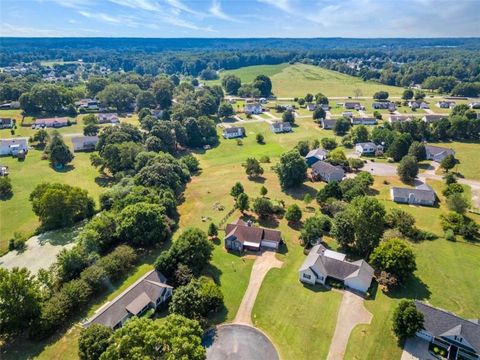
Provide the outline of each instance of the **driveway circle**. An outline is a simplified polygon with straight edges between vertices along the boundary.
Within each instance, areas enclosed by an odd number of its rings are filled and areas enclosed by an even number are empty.
[[[207,360],[279,360],[278,353],[269,339],[260,331],[251,326],[235,324],[222,325],[208,331],[204,337],[203,344],[206,349]]]

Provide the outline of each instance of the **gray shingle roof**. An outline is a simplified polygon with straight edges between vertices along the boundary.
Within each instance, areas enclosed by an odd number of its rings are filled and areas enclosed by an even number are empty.
[[[328,152],[327,150],[317,148],[310,151],[309,152],[306,156],[305,158],[312,158],[310,157],[323,158],[327,156]]]
[[[248,242],[260,244],[262,240],[268,239],[270,241],[281,242],[281,232],[277,230],[270,229],[249,225],[241,219],[239,219],[235,222],[227,225],[225,230],[226,238],[233,236],[239,241],[243,244],[244,242]]]
[[[226,133],[237,133],[240,129],[243,134],[244,132],[244,128],[242,127],[231,127],[229,128],[225,128],[224,131]]]
[[[424,316],[424,329],[435,336],[451,336],[455,335],[463,337],[479,354],[480,350],[480,326],[478,321],[467,320],[459,317],[454,314],[441,309],[436,308],[422,302],[416,300],[415,303],[417,310],[421,312]]]
[[[425,184],[413,189],[409,188],[392,187],[393,197],[398,198],[396,197],[408,199],[411,194],[417,199],[420,200],[432,202],[435,202],[436,197],[435,193],[431,187]]]
[[[425,145],[425,149],[431,154],[434,155],[446,152],[453,155],[455,153],[453,149],[442,147],[430,145]]]
[[[311,168],[315,172],[323,174],[329,174],[340,171],[344,172],[342,168],[338,166],[335,166],[327,162],[323,161],[319,161],[315,163],[314,163]]]

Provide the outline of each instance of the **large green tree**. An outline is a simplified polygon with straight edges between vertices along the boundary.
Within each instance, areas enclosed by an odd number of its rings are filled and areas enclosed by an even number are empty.
[[[397,168],[397,173],[400,178],[403,182],[409,183],[413,182],[418,174],[419,169],[417,159],[416,157],[407,155],[402,158]]]
[[[296,149],[295,149],[281,155],[278,165],[274,168],[279,178],[280,184],[283,189],[287,189],[293,187],[299,186],[306,180],[307,176],[307,166],[305,160]]]
[[[52,136],[46,151],[48,154],[50,161],[54,167],[62,168],[73,160],[74,156],[70,149],[64,142],[62,136],[57,132],[53,132]]]
[[[227,94],[236,95],[237,95],[238,91],[241,86],[241,80],[238,76],[231,74],[227,75],[222,78],[222,85],[225,90]]]
[[[111,339],[113,332],[110,328],[100,324],[94,324],[86,328],[82,328],[79,338],[78,343],[78,353],[80,360],[99,360],[101,355],[102,355],[111,343]]]
[[[264,97],[269,97],[271,94],[272,88],[272,84],[271,80],[268,76],[264,75],[259,75],[254,79],[253,86],[253,87],[257,88],[260,92],[260,95]]]
[[[378,270],[383,271],[396,275],[400,280],[404,280],[408,277],[411,276],[416,269],[416,264],[415,255],[411,246],[410,246],[403,240],[396,238],[392,238],[382,242],[377,248],[375,248],[370,257],[370,264]]]
[[[394,332],[398,338],[402,339],[414,336],[416,332],[423,328],[424,318],[423,314],[416,309],[415,303],[411,300],[401,300],[394,312],[393,317],[393,325],[392,327]]]

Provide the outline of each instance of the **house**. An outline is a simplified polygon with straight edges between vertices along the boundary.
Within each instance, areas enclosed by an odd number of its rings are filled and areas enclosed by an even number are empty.
[[[166,284],[166,278],[158,271],[154,269],[150,271],[114,299],[103,306],[89,319],[84,323],[84,327],[88,327],[94,324],[100,324],[108,327],[112,329],[119,329],[131,316],[140,316],[150,309],[156,309],[170,298],[172,293],[172,287]]]
[[[318,161],[322,161],[326,159],[328,152],[327,150],[317,148],[310,151],[309,152],[305,157],[308,166],[311,166]]]
[[[446,101],[440,101],[436,103],[436,106],[440,108],[450,109],[454,108],[456,104],[455,101],[448,101],[444,100]]]
[[[0,104],[0,109],[19,109],[20,107],[20,102],[18,101],[15,101],[11,102]]]
[[[97,114],[97,118],[100,124],[109,123],[115,124],[120,122],[117,114],[113,113],[100,113],[102,114]]]
[[[382,145],[378,145],[372,142],[366,142],[362,143],[357,143],[355,146],[355,150],[357,154],[364,156],[371,156],[375,155],[380,152],[383,152],[383,147]]]
[[[388,122],[391,124],[396,123],[400,123],[405,122],[412,121],[415,119],[411,116],[407,115],[390,115],[388,119]]]
[[[470,104],[469,102],[469,107],[472,109],[480,109],[480,102],[471,102]]]
[[[429,124],[439,122],[440,120],[448,118],[448,116],[446,115],[437,115],[427,114],[429,115],[424,115],[421,120]]]
[[[321,107],[324,111],[328,111],[330,110],[330,106],[327,104],[322,104]]]
[[[0,118],[0,129],[13,128],[14,124],[15,124],[15,120],[11,118]]]
[[[273,132],[276,133],[280,133],[291,132],[292,130],[291,124],[289,122],[285,122],[275,121],[277,122],[273,122],[270,127]]]
[[[429,145],[425,145],[426,153],[426,157],[428,160],[432,160],[437,162],[441,162],[446,156],[451,155],[455,155],[455,151],[453,149],[435,146]]]
[[[344,103],[344,107],[345,109],[354,110],[360,110],[362,106],[361,105],[359,102],[346,102]]]
[[[409,100],[408,105],[411,109],[429,109],[429,105],[424,102],[414,101],[410,101]]]
[[[20,154],[28,152],[28,138],[12,138],[8,139],[0,139],[0,155],[8,155],[17,156]]]
[[[223,131],[223,136],[225,139],[229,139],[243,137],[245,134],[245,129],[242,127],[232,127],[228,128],[225,128]]]
[[[321,127],[324,129],[334,129],[335,125],[337,121],[338,120],[332,119],[322,119],[321,122]]]
[[[254,226],[251,221],[246,222],[238,218],[236,221],[227,225],[225,231],[226,236],[224,240],[226,249],[237,251],[250,250],[257,251],[263,249],[274,250],[278,250],[282,240],[280,231]]]
[[[372,108],[375,109],[386,109],[390,111],[394,111],[396,110],[396,106],[395,103],[389,102],[375,102],[372,104]]]
[[[263,109],[262,108],[261,104],[256,102],[254,103],[246,103],[244,107],[244,112],[247,114],[261,114]]]
[[[95,99],[86,98],[84,99],[80,99],[79,101],[75,102],[75,106],[80,109],[94,110],[98,110],[99,108],[99,101]]]
[[[397,203],[402,203],[419,205],[434,206],[436,198],[436,194],[430,186],[424,184],[419,186],[414,189],[408,188],[392,187],[390,191],[392,200]]]
[[[349,111],[344,111],[346,112],[342,112],[342,116],[344,117],[351,118],[353,117],[353,113]]]
[[[65,117],[56,117],[52,118],[46,118],[36,119],[35,122],[35,126],[38,127],[49,127],[58,128],[62,127],[67,126],[71,123],[70,122],[69,118]]]
[[[80,136],[76,137],[72,137],[72,141],[74,152],[83,151],[90,151],[95,150],[96,146],[98,142],[98,136]]]
[[[422,313],[424,318],[423,329],[418,331],[416,335],[420,338],[427,341],[433,345],[440,348],[444,348],[447,352],[446,359],[459,359],[476,360],[480,359],[480,323],[479,319],[468,320],[461,318],[450,312],[440,309],[419,301],[415,299],[415,305],[417,310]]]
[[[317,105],[313,103],[309,103],[306,105],[306,109],[309,111],[314,111],[316,109]]]
[[[165,110],[159,109],[155,109],[151,110],[151,116],[155,118],[156,119],[161,119],[163,117],[164,111]]]
[[[312,247],[308,255],[299,270],[299,279],[301,282],[313,285],[317,283],[325,284],[328,277],[341,282],[346,287],[362,293],[366,293],[370,287],[374,274],[374,270],[366,261],[362,260],[351,262],[346,260],[346,255],[341,253],[326,249],[323,245],[319,244]]]
[[[317,161],[311,166],[312,170],[312,178],[315,180],[322,180],[326,182],[336,181],[339,182],[342,180],[345,175],[343,168],[339,166],[335,166],[327,162],[323,161]]]
[[[373,117],[352,117],[351,120],[351,124],[354,125],[376,125],[377,123],[377,119]]]

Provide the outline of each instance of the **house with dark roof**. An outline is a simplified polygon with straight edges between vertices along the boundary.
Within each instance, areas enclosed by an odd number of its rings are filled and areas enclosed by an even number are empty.
[[[435,346],[444,348],[447,352],[447,359],[459,359],[476,360],[480,359],[480,323],[479,319],[468,320],[461,318],[450,312],[440,309],[419,301],[415,299],[415,305],[418,311],[422,313],[424,317],[423,329],[416,333],[417,336],[431,343]]]
[[[375,102],[372,104],[372,108],[375,109],[386,109],[390,111],[394,111],[396,110],[396,106],[395,103],[391,102]]]
[[[472,102],[467,105],[471,108],[469,109],[480,109],[480,102]]]
[[[246,103],[244,107],[244,112],[247,114],[261,114],[263,110],[261,104],[257,102],[252,102],[254,103]]]
[[[334,128],[337,121],[336,119],[322,119],[321,122],[321,126],[323,129],[327,129],[329,130]]]
[[[314,103],[307,103],[306,105],[306,109],[309,111],[314,111],[316,109],[317,105]]]
[[[226,139],[239,138],[244,136],[245,134],[245,129],[242,127],[228,127],[230,128],[225,128],[223,131],[223,137]]]
[[[455,155],[455,151],[453,149],[442,147],[429,145],[425,145],[426,155],[427,160],[432,160],[437,162],[441,162],[446,156],[451,155]]]
[[[236,221],[227,225],[225,229],[225,239],[224,237],[225,248],[229,250],[239,251],[248,250],[258,251],[262,249],[277,250],[282,242],[281,232],[276,230],[255,226],[253,225],[251,221],[246,222],[238,218]]]
[[[443,119],[447,119],[448,117],[448,115],[443,115],[431,114],[427,114],[429,115],[425,115],[422,117],[422,121],[429,124],[438,122]]]
[[[58,128],[62,127],[67,126],[71,123],[70,122],[69,118],[65,117],[56,117],[52,118],[44,118],[36,119],[35,122],[35,126],[40,127],[49,127]]]
[[[95,150],[96,145],[98,142],[98,136],[75,136],[77,137],[72,137],[72,141],[73,147],[74,152],[85,151],[91,151]]]
[[[115,113],[100,113],[102,114],[97,114],[97,117],[100,124],[109,123],[115,124],[120,122],[118,115]]]
[[[172,287],[166,284],[166,278],[158,271],[154,269],[147,273],[114,299],[103,306],[90,318],[82,324],[87,328],[93,324],[100,324],[115,329],[120,328],[131,316],[140,316],[150,309],[156,309],[170,298],[172,294]]]
[[[13,128],[14,123],[15,125],[15,120],[11,118],[0,118],[0,129],[11,128]]]
[[[351,124],[354,125],[376,125],[377,123],[377,119],[373,117],[352,117],[351,120]]]
[[[352,262],[346,260],[346,255],[341,253],[326,249],[323,245],[319,244],[312,247],[308,255],[299,270],[299,281],[313,285],[317,283],[325,284],[328,278],[332,278],[343,283],[345,287],[362,293],[366,293],[370,287],[374,272],[373,268],[364,260],[360,260]]]
[[[323,161],[317,161],[311,166],[312,172],[312,178],[315,180],[322,180],[326,182],[336,181],[338,182],[342,180],[345,175],[343,168],[339,166],[335,166],[327,162]]]
[[[318,148],[310,151],[309,152],[305,157],[308,166],[311,166],[318,161],[322,161],[325,160],[329,152],[328,151],[323,149]]]
[[[450,101],[444,100],[446,101],[440,101],[436,103],[436,106],[440,108],[450,109],[454,108],[456,104],[455,101]]]
[[[397,203],[402,203],[419,205],[434,206],[436,199],[436,195],[432,188],[426,184],[421,185],[414,188],[408,188],[392,187],[390,191],[392,200]]]
[[[281,133],[290,132],[292,131],[292,127],[290,123],[288,122],[287,122],[276,121],[272,123],[270,127],[273,132],[276,133]]]
[[[408,105],[411,109],[429,109],[429,108],[428,104],[422,101],[410,101],[409,100]]]
[[[344,103],[344,107],[345,109],[354,110],[360,110],[362,106],[361,105],[359,102],[346,102]]]

